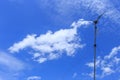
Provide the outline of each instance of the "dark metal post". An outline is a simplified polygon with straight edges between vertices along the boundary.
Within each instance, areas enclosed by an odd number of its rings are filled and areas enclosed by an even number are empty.
[[[92,80],[96,80],[96,50],[97,46],[96,42],[97,34],[97,25],[99,21],[99,20],[103,15],[105,12],[104,13],[98,16],[97,20],[93,21],[94,23],[94,73],[93,77],[94,79]]]
[[[96,43],[96,39],[97,35],[96,37],[97,31],[97,21],[94,21],[94,26],[95,24],[94,29],[94,80],[96,80],[96,47],[97,47]]]

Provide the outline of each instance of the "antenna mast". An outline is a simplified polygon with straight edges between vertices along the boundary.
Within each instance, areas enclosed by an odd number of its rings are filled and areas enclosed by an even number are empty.
[[[96,80],[96,51],[97,43],[96,45],[97,32],[97,25],[99,21],[99,19],[103,16],[104,12],[103,14],[99,15],[97,19],[94,21],[93,20],[94,24],[94,69],[93,80]]]

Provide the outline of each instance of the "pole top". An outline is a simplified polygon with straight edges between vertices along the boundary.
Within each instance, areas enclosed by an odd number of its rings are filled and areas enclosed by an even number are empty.
[[[99,15],[97,19],[93,21],[95,25],[99,22],[99,20],[105,13],[106,12],[102,13],[103,14]]]

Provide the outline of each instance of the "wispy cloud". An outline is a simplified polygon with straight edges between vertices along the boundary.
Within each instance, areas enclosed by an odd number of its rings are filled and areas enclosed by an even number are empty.
[[[76,72],[74,73],[73,74],[72,78],[76,78],[78,74]]]
[[[13,80],[17,80],[15,79],[20,75],[16,75],[18,74],[23,70],[25,69],[25,64],[21,61],[17,59],[11,55],[4,52],[0,52],[0,79],[3,80],[11,80],[9,79]]]
[[[120,22],[120,12],[115,6],[114,8],[114,4],[109,0],[59,0],[55,1],[57,0],[52,0],[52,2],[48,0],[42,0],[40,1],[41,5],[43,4],[46,8],[46,5],[50,7],[59,13],[59,14],[66,15],[75,14],[73,13],[80,12],[80,13],[84,12],[83,9],[89,10],[90,11],[95,14],[96,13],[100,15],[101,14],[104,12],[106,12],[105,17],[107,17],[111,19],[113,21],[117,22],[119,20]],[[85,13],[83,14],[87,14],[89,13]],[[90,12],[89,14],[91,15]]]
[[[110,0],[94,0],[94,1],[92,0],[83,1],[86,2],[85,4],[82,5],[86,7],[90,6],[90,8],[92,12],[97,13],[97,14],[100,14],[104,12],[106,12],[104,17],[107,17],[111,19],[111,21],[114,21],[117,22],[120,21],[120,11],[118,11],[118,9],[116,9],[116,7],[115,8],[113,3],[112,4]],[[87,4],[86,4],[87,3]]]
[[[31,35],[27,35],[27,37],[17,43],[13,44],[14,45],[9,48],[10,52],[14,53],[29,47],[34,50],[33,57],[34,60],[39,62],[40,63],[44,62],[48,60],[58,59],[64,52],[68,55],[66,56],[73,56],[75,52],[76,49],[79,48],[83,48],[84,44],[82,44],[80,43],[81,39],[77,37],[77,29],[82,26],[88,25],[89,24],[93,22],[89,21],[86,21],[82,19],[78,20],[77,22],[73,22],[70,29],[61,29],[55,32],[49,31],[45,34],[43,34],[39,36],[35,35],[37,34]]]
[[[120,50],[120,46],[116,47],[114,47],[110,53],[102,58],[103,57],[98,57],[97,60],[96,64],[97,66],[97,70],[100,71],[99,74],[97,72],[98,77],[102,78],[109,75],[116,73],[119,73],[120,71],[119,72],[120,66],[119,68],[120,62],[120,54],[119,56]],[[91,68],[95,67],[93,66],[93,62],[89,62],[91,63],[87,63],[86,65]]]
[[[6,53],[2,52],[0,52],[0,65],[4,65],[6,67],[15,71],[18,71],[24,69],[24,63],[20,61],[14,57]]]
[[[26,79],[28,80],[41,80],[41,77],[39,76],[31,76]]]

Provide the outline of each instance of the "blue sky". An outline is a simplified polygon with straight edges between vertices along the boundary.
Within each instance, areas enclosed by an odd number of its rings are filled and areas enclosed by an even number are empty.
[[[98,16],[104,12],[106,12],[100,20],[98,25],[97,36],[97,80],[120,80],[120,53],[120,24],[120,0],[0,0],[0,80],[93,80],[92,76],[93,70],[93,43],[94,35],[93,30],[94,32],[94,26],[92,21],[96,19]]]

